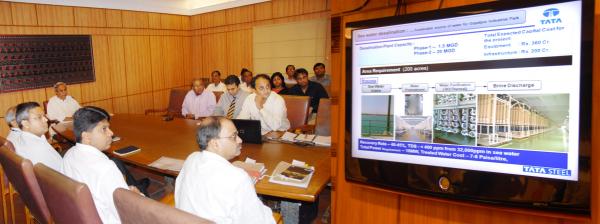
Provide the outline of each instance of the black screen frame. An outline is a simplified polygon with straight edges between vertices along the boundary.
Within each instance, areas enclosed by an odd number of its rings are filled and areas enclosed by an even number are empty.
[[[397,192],[496,205],[528,208],[573,214],[590,215],[590,208],[591,180],[590,176],[591,164],[591,130],[592,88],[592,68],[594,20],[594,1],[587,1],[582,2],[580,85],[579,156],[579,176],[578,181],[572,181],[470,170],[374,160],[352,157],[352,115],[352,35],[345,40],[345,66],[346,70],[345,95],[346,100],[345,109],[346,116],[345,123],[345,179],[351,182]],[[567,2],[572,2],[572,0],[536,0],[534,1],[499,1],[397,16],[347,23],[345,27],[348,30],[386,26],[448,18],[475,14],[501,11]],[[469,176],[474,183],[466,183],[462,182],[458,188],[464,188],[469,190],[444,191],[434,184],[410,184],[411,180],[433,178],[430,182],[435,183],[439,177],[448,177],[459,173],[463,178]],[[523,197],[516,200],[505,194],[492,192],[499,192],[506,191],[522,193],[532,187],[522,184],[518,185],[514,182],[539,184],[543,188],[553,189],[555,192],[552,200],[539,200],[533,197]],[[572,189],[578,189],[584,193],[575,200],[564,204],[565,197],[577,190]],[[478,189],[485,181],[493,190],[482,191]]]

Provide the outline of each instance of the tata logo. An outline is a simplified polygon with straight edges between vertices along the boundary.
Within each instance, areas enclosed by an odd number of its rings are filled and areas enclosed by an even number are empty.
[[[562,21],[561,19],[556,16],[558,16],[560,12],[558,9],[554,8],[548,8],[550,9],[546,9],[543,13],[543,16],[547,18],[540,20],[540,21],[542,25],[549,24],[562,23]]]

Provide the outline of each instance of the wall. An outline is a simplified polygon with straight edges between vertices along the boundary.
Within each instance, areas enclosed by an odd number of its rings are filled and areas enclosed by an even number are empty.
[[[516,209],[497,208],[489,206],[479,206],[471,204],[451,202],[436,199],[404,195],[360,186],[346,182],[344,178],[344,138],[343,133],[345,129],[343,122],[346,115],[341,110],[346,100],[341,91],[344,87],[345,80],[344,49],[332,51],[331,56],[333,79],[332,89],[336,89],[332,95],[339,102],[332,105],[332,131],[333,148],[332,157],[333,207],[333,223],[408,223],[412,224],[425,223],[429,224],[476,223],[513,223],[542,224],[565,223],[599,223],[600,209],[598,205],[600,199],[599,190],[600,156],[593,155],[592,209],[593,213],[592,217],[569,217],[558,214],[533,212]],[[360,7],[364,1],[331,0],[332,18],[337,17],[341,18],[342,27],[347,22],[389,16],[394,15],[396,0],[371,0],[363,9],[353,12],[346,12]],[[600,1],[596,0],[595,19],[596,23],[595,27],[594,74],[594,102],[600,99],[599,81],[598,76],[600,71],[599,28],[597,24],[600,20]],[[438,9],[440,0],[408,0],[407,13]],[[480,0],[455,0],[443,1],[442,7],[449,7],[484,2]],[[595,102],[592,125],[596,127],[600,126],[599,104]],[[592,148],[598,148],[600,138],[599,129],[595,128],[592,134]],[[343,29],[338,33],[333,33],[332,36],[343,35]],[[345,46],[345,42],[341,39],[341,46]]]
[[[256,73],[265,73],[271,71],[254,71],[253,58],[253,27],[274,24],[278,24],[317,19],[328,19],[330,15],[329,10],[329,0],[273,0],[273,1],[197,15],[191,17],[192,43],[193,48],[192,53],[193,61],[203,63],[194,63],[192,67],[192,73],[201,77],[209,77],[211,71],[220,70],[222,74],[238,74],[244,66]],[[325,59],[329,59],[329,53],[327,49]],[[284,74],[285,66],[279,69]],[[329,50],[329,41],[325,47]],[[329,39],[329,31],[325,38]]]
[[[168,89],[175,87],[187,86],[192,74],[190,17],[186,16],[115,10],[4,2],[0,2],[0,34],[6,35],[27,34],[84,34],[92,36],[96,82],[72,85],[68,89],[70,94],[83,105],[94,105],[102,107],[113,113],[143,113],[145,109],[167,107]],[[55,95],[52,88],[47,88],[0,94],[0,116],[3,117],[7,108],[25,101],[36,101],[40,103]],[[0,126],[0,135],[6,136],[7,128],[4,124]]]

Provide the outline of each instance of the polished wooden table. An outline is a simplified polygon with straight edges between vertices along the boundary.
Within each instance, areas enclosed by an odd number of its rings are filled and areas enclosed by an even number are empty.
[[[121,140],[113,143],[109,152],[111,156],[118,157],[125,162],[175,177],[179,172],[157,169],[148,165],[163,156],[185,160],[189,154],[199,150],[195,137],[198,120],[176,119],[169,121],[164,121],[157,116],[119,114],[112,117],[110,123],[110,128]],[[330,179],[330,153],[329,148],[321,147],[304,147],[286,143],[272,142],[267,142],[262,144],[249,144],[243,143],[241,155],[233,159],[243,161],[248,157],[265,164],[269,176],[280,161],[290,162],[294,159],[303,161],[315,167],[315,172],[307,189],[270,183],[267,176],[256,184],[256,190],[258,194],[266,195],[309,202],[313,203]],[[72,122],[57,124],[53,128],[56,132],[67,139],[74,140]],[[142,149],[139,153],[123,157],[112,154],[112,150],[118,149],[132,144]]]

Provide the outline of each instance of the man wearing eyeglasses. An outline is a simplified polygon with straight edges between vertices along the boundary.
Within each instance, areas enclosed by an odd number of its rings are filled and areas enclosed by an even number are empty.
[[[240,154],[242,140],[238,137],[236,128],[232,122],[225,118],[208,117],[200,123],[196,133],[196,139],[201,151],[190,154],[186,160],[176,180],[175,193],[175,207],[218,223],[275,223],[270,209],[261,202],[257,196],[252,180],[245,171],[232,165],[229,161]]]

